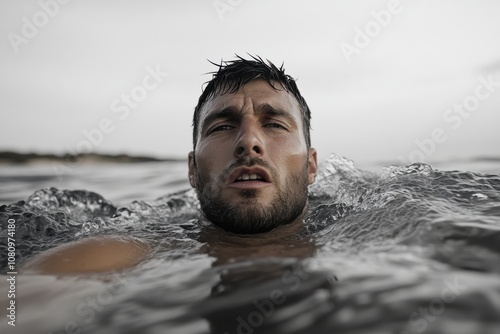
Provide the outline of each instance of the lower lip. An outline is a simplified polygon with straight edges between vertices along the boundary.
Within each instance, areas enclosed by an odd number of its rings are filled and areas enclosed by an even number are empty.
[[[270,185],[272,184],[268,182],[258,181],[245,181],[243,182],[236,182],[229,184],[229,187],[234,188],[243,189],[247,189],[260,188],[265,187]]]

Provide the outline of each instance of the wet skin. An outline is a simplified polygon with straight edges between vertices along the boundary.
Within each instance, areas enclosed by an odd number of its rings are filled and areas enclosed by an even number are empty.
[[[307,199],[307,185],[313,182],[317,171],[316,152],[313,148],[308,149],[303,130],[302,117],[297,100],[284,90],[279,83],[273,83],[277,90],[264,80],[253,80],[236,92],[216,96],[205,104],[201,111],[198,136],[194,152],[189,152],[189,179],[192,186],[198,189],[200,198],[205,194],[209,199],[217,195],[220,199],[219,203],[236,208],[246,214],[250,205],[263,211],[270,210],[273,204],[282,198],[281,205],[288,204],[283,199],[295,199],[299,193],[302,199],[298,204],[303,213]],[[253,180],[242,180],[237,177],[248,178],[249,174]],[[251,164],[256,161],[261,163]]]

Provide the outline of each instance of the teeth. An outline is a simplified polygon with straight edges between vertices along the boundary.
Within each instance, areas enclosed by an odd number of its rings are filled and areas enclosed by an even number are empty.
[[[255,180],[263,180],[263,179],[260,175],[254,174],[243,174],[236,179],[238,181]]]

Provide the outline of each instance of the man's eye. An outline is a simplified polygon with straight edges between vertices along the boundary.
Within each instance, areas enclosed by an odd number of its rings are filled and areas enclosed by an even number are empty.
[[[221,131],[224,131],[232,129],[233,127],[229,125],[221,125],[216,127],[211,130],[210,129],[210,133]]]
[[[276,123],[269,123],[265,125],[266,127],[271,128],[280,128],[285,129],[284,126],[280,125],[282,124]]]

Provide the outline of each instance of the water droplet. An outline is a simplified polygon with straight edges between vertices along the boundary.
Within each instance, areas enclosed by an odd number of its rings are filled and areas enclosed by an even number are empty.
[[[476,193],[472,195],[471,194],[471,199],[481,200],[485,200],[488,199],[488,196],[481,193]]]

